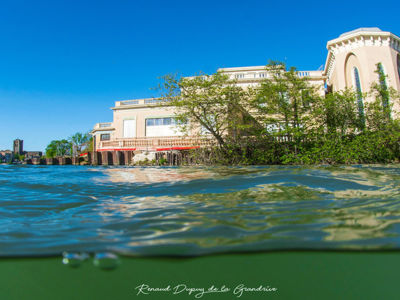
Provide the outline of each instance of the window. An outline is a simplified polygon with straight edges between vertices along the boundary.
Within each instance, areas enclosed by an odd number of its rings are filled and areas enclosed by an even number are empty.
[[[400,56],[398,53],[397,58],[397,66],[399,79],[400,81]]]
[[[382,106],[385,108],[387,108],[389,104],[389,95],[386,81],[386,77],[387,77],[382,64],[378,62],[377,66],[377,70],[379,83],[382,91],[381,93],[382,97]]]
[[[100,141],[106,141],[110,140],[110,134],[101,134],[100,137]]]
[[[244,74],[236,74],[235,77],[236,79],[240,79],[244,78]]]
[[[358,69],[355,66],[353,70],[354,74],[354,81],[356,93],[358,108],[359,115],[363,123],[365,122],[364,117],[364,111],[363,102],[361,85],[359,73]]]
[[[379,79],[378,77],[381,86],[382,88],[387,89],[386,78],[385,72],[382,64],[380,63],[377,64]]]
[[[174,117],[165,117],[163,118],[147,118],[146,121],[146,136],[180,136],[184,134],[181,130],[179,123]]]
[[[267,132],[270,133],[275,133],[280,131],[280,124],[278,123],[276,124],[266,124],[266,128],[265,126]]]
[[[177,123],[177,122],[174,118],[170,117],[166,117],[168,118],[150,118],[146,119],[146,126],[167,126],[176,125]]]
[[[128,119],[130,120],[124,120],[123,123],[123,137],[125,138],[129,138],[136,137],[136,120]]]

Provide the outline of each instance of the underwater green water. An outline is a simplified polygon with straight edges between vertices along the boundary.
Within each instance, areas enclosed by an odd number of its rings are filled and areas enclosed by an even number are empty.
[[[400,253],[394,252],[383,253],[329,252],[298,252],[293,251],[250,254],[215,255],[192,258],[134,258],[120,257],[120,266],[108,272],[95,267],[91,258],[76,269],[63,265],[60,258],[17,258],[0,260],[0,299],[9,300],[45,300],[49,299],[66,300],[74,299],[81,300],[169,299],[291,299],[295,300],[302,299],[314,300],[327,299],[357,299],[370,300],[399,298],[398,277],[400,266]],[[138,295],[136,287],[145,284],[154,287],[173,287],[184,284],[189,288],[203,288],[207,289],[213,285],[220,288],[224,285],[232,290],[224,293],[206,294],[199,298],[184,292],[176,294],[172,292],[155,292],[145,295]],[[277,288],[277,292],[244,292],[240,298],[233,294],[235,288],[241,285],[248,287],[269,286]]]

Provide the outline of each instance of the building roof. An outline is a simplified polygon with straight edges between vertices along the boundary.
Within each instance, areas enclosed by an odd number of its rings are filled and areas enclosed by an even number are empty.
[[[347,32],[344,33],[339,36],[340,38],[343,37],[357,33],[362,32],[382,32],[382,30],[377,27],[362,27],[364,28],[360,28]]]

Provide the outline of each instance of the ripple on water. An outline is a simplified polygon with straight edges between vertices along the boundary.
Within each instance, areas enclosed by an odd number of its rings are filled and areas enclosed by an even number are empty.
[[[280,166],[264,167],[200,167],[196,168],[141,167],[135,168],[115,167],[43,166],[13,166],[0,166],[0,255],[37,255],[66,253],[64,258],[68,265],[79,265],[80,252],[97,252],[94,263],[105,270],[115,262],[111,257],[110,251],[131,255],[200,255],[228,251],[258,251],[283,249],[400,249],[400,165],[353,166],[337,167],[325,166],[304,168]]]

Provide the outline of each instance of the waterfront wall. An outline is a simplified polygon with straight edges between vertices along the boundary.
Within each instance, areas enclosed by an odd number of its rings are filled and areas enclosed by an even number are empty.
[[[172,151],[155,152],[153,160],[144,159],[141,161],[134,161],[135,154],[136,156],[143,155],[144,151],[108,151],[88,152],[85,156],[69,157],[59,157],[40,159],[42,158],[34,158],[25,160],[24,164],[37,165],[91,165],[95,166],[99,165],[108,166],[121,166],[154,164],[161,165],[175,165],[190,164],[190,160],[187,154],[189,151],[182,151],[174,150]]]
[[[192,162],[188,155],[188,151],[181,151],[175,150],[171,151],[159,151],[148,156],[153,158],[152,160],[144,159],[140,161],[132,159],[136,156],[142,156],[146,157],[146,151],[107,151],[89,152],[86,156],[68,157],[40,158],[34,158],[25,160],[24,164],[33,165],[55,165],[59,166],[68,165],[81,165],[104,166],[120,166],[143,165],[149,164],[154,165],[164,165],[177,166],[185,164],[191,164]]]

